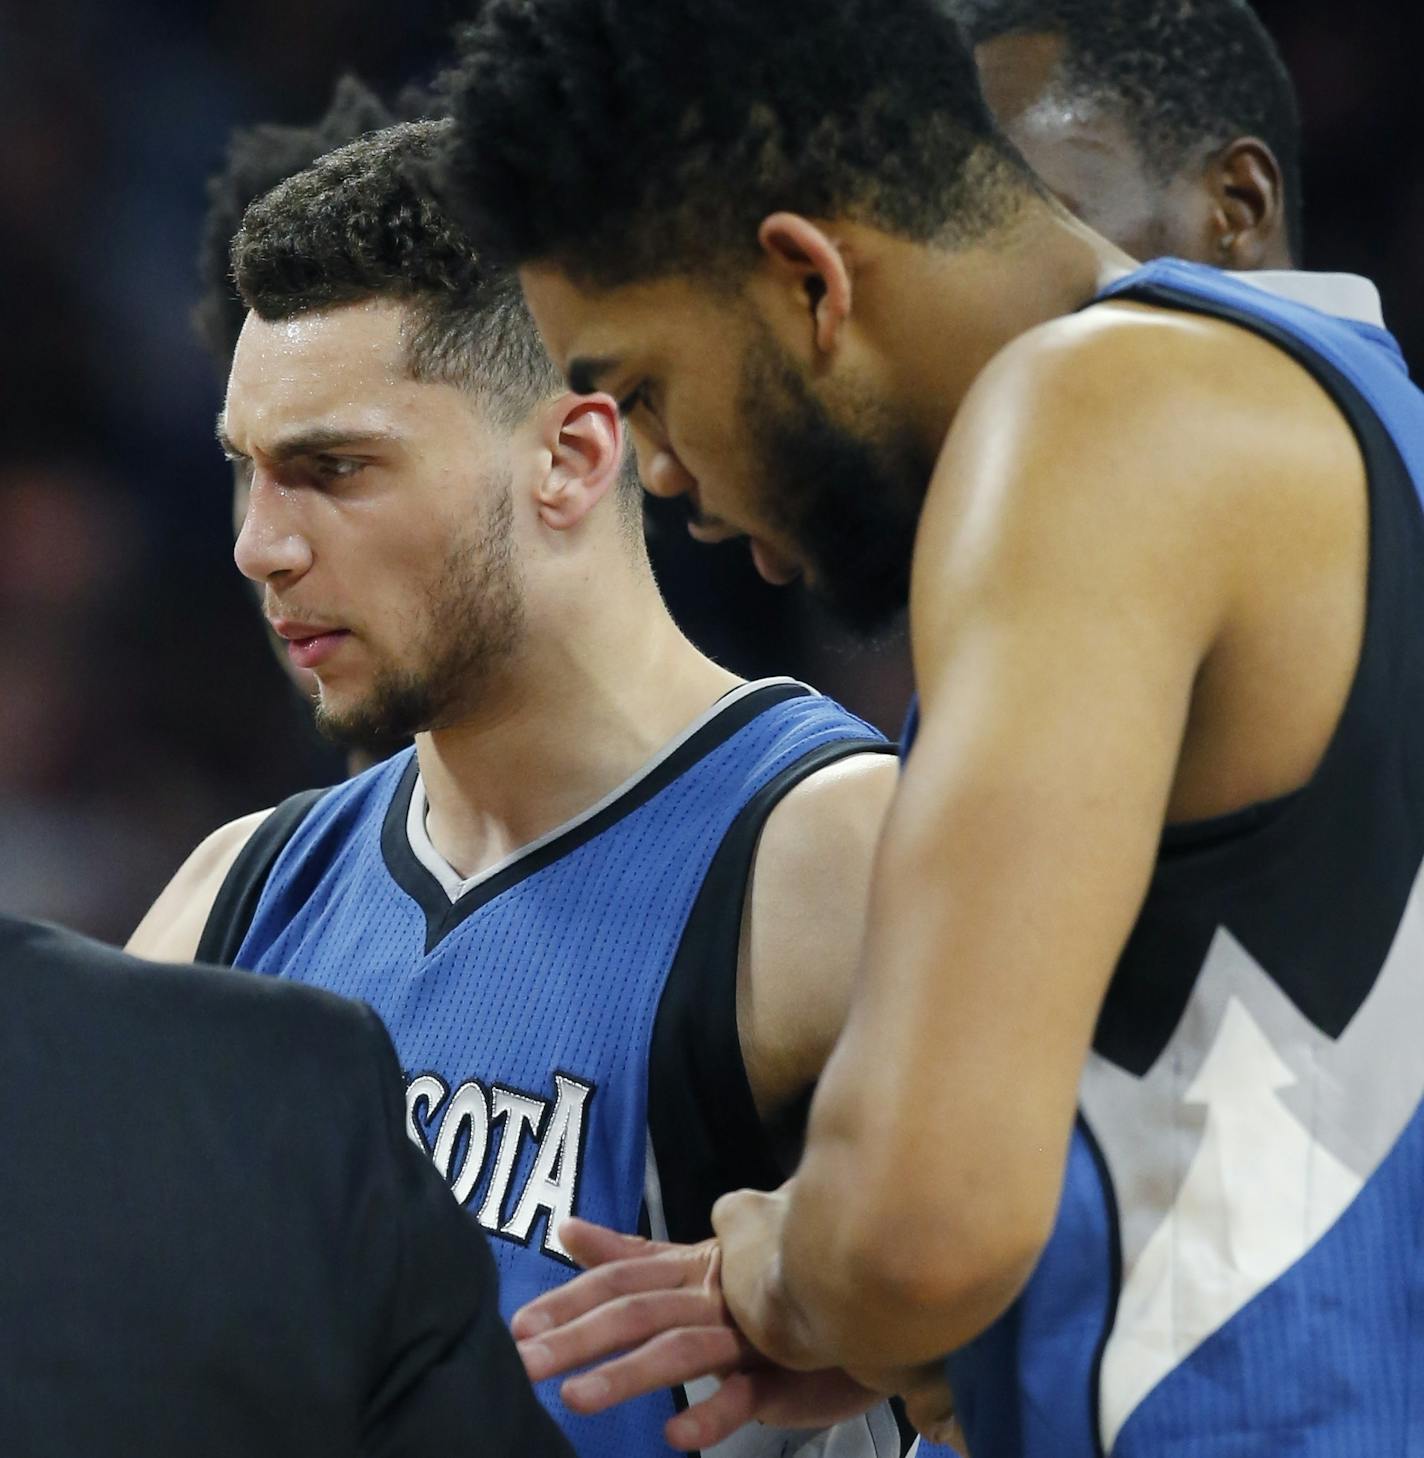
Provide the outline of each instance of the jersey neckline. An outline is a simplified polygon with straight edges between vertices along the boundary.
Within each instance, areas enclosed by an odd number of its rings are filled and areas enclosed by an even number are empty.
[[[426,800],[415,753],[398,780],[383,822],[381,838],[382,856],[393,879],[425,912],[427,926],[426,953],[471,914],[514,885],[577,848],[647,802],[690,767],[775,703],[812,694],[812,688],[791,678],[772,678],[742,684],[721,697],[630,777],[590,807],[473,877],[462,879],[434,847],[425,824]]]

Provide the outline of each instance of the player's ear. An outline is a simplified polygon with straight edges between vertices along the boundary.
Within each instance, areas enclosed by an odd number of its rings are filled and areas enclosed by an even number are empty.
[[[774,278],[793,292],[795,302],[809,317],[815,349],[827,355],[833,352],[851,310],[853,290],[850,271],[839,246],[816,224],[797,214],[779,211],[764,218],[758,231],[758,241],[769,262]]]
[[[622,462],[624,439],[621,419],[615,401],[606,394],[578,395],[570,393],[551,403],[544,418],[542,442],[550,457],[549,469],[536,490],[536,502],[541,522],[556,530],[568,530],[581,522],[618,480]]]
[[[1208,161],[1206,178],[1213,200],[1212,226],[1216,232],[1218,266],[1241,272],[1287,263],[1289,252],[1282,167],[1269,146],[1259,139],[1247,137],[1235,140]]]

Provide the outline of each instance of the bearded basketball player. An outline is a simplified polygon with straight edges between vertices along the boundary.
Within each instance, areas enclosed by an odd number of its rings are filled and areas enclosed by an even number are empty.
[[[903,1392],[932,1432],[955,1392],[975,1457],[1406,1453],[1424,1444],[1420,1229],[1424,1213],[1424,909],[1417,889],[1424,852],[1424,642],[1414,627],[1424,609],[1424,407],[1366,284],[1291,273],[1265,288],[1195,264],[1137,262],[1061,208],[990,118],[966,41],[936,0],[907,0],[891,25],[869,0],[788,9],[747,0],[495,0],[468,31],[446,182],[482,246],[517,264],[539,330],[575,389],[612,391],[629,412],[650,490],[689,496],[866,620],[908,598],[920,713],[876,865],[869,930],[847,1024],[814,1100],[805,1157],[784,1189],[719,1201],[715,1244],[656,1251],[573,1224],[566,1237],[596,1269],[515,1320],[538,1375],[625,1350],[563,1391],[589,1411],[679,1372],[718,1371],[729,1379],[678,1430],[690,1447],[805,1396],[835,1368]],[[546,99],[556,92],[576,127],[549,128]]]
[[[388,1024],[407,1075],[408,1125],[496,1248],[506,1311],[574,1274],[558,1228],[573,1213],[632,1231],[707,1233],[713,1199],[745,1182],[773,1187],[793,1161],[807,1097],[840,1024],[863,921],[871,851],[896,774],[882,740],[840,707],[787,679],[744,684],[690,647],[664,609],[642,545],[641,491],[622,467],[622,431],[612,399],[571,395],[545,356],[511,275],[485,269],[419,178],[445,128],[433,122],[396,125],[335,152],[282,184],[250,208],[233,246],[235,279],[251,311],[237,344],[219,436],[251,484],[235,555],[293,660],[319,680],[318,714],[337,736],[415,735],[416,748],[326,794],[309,794],[220,830],[194,854],[137,932],[132,947],[165,958],[204,957],[329,988],[370,1003]],[[662,1430],[684,1398],[669,1389],[628,1410],[592,1417],[567,1410],[550,1383],[542,1393],[582,1455],[666,1453]],[[836,1452],[891,1455],[901,1440],[884,1407],[835,1432]],[[797,1451],[803,1439],[765,1432],[746,1451]]]

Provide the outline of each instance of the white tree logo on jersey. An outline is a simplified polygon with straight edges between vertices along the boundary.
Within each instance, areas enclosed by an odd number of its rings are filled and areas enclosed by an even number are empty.
[[[1109,1450],[1129,1416],[1153,1387],[1203,1341],[1283,1273],[1330,1228],[1360,1191],[1364,1181],[1316,1141],[1278,1096],[1298,1082],[1239,999],[1232,997],[1203,1065],[1185,1093],[1185,1102],[1206,1107],[1203,1133],[1174,1202],[1126,1276],[1118,1303],[1117,1330],[1107,1344],[1102,1367],[1103,1444]]]
[[[475,1079],[462,1083],[452,1092],[440,1076],[428,1072],[409,1079],[407,1087],[407,1133],[430,1156],[462,1206],[470,1201],[487,1170],[490,1175],[476,1217],[488,1232],[527,1246],[539,1214],[546,1215],[541,1245],[543,1252],[566,1262],[571,1259],[556,1234],[561,1222],[575,1213],[583,1148],[586,1109],[595,1085],[562,1073],[554,1074],[555,1095],[552,1101],[494,1084],[487,1089]],[[534,1141],[534,1158],[516,1196],[511,1187],[524,1142]]]

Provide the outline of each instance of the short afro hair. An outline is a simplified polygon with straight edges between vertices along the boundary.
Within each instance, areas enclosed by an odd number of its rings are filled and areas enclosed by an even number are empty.
[[[304,169],[320,157],[366,133],[388,127],[403,117],[424,114],[424,104],[413,91],[397,109],[393,109],[356,77],[348,75],[337,82],[328,111],[312,126],[262,124],[235,131],[229,142],[223,168],[208,180],[208,206],[199,256],[199,271],[202,291],[192,317],[198,336],[225,377],[247,312],[230,273],[231,242],[249,205],[283,180]]]
[[[408,306],[412,317],[406,341],[407,366],[415,379],[452,383],[481,397],[495,422],[512,427],[538,404],[560,392],[564,385],[543,347],[512,271],[483,264],[465,233],[424,184],[432,156],[452,124],[447,121],[405,122],[367,135],[331,153],[281,183],[249,207],[232,245],[233,272],[242,300],[264,320],[282,320],[350,303],[384,298]]]
[[[608,285],[696,270],[726,278],[738,256],[753,257],[760,220],[782,207],[814,217],[848,216],[916,241],[952,243],[981,236],[1010,217],[1037,184],[1000,132],[984,103],[971,51],[941,0],[897,0],[889,16],[883,0],[824,0],[812,5],[755,0],[492,0],[462,32],[460,62],[444,82],[457,125],[439,183],[481,243],[517,264],[547,258],[580,279]]]
[[[974,46],[1011,33],[1056,35],[1065,43],[1059,84],[1066,95],[1105,101],[1121,113],[1150,167],[1162,180],[1174,176],[1207,148],[1219,148],[1242,136],[1256,136],[1271,148],[1283,170],[1289,245],[1294,258],[1301,258],[1303,245],[1300,115],[1294,85],[1274,41],[1246,0],[952,0]]]

